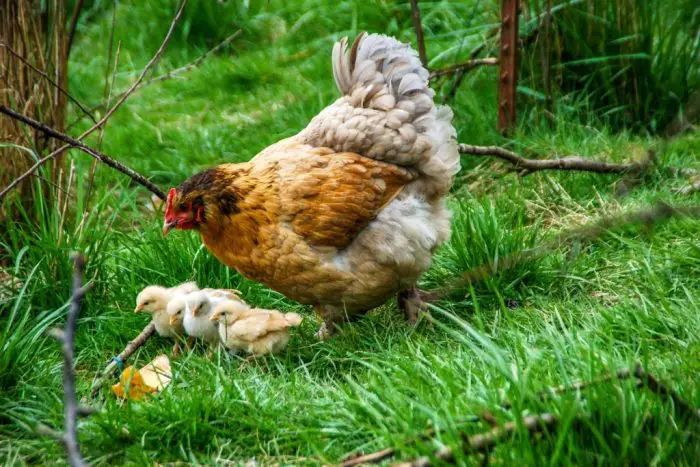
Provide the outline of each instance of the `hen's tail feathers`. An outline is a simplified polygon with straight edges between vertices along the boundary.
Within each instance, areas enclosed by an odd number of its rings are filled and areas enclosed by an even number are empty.
[[[428,87],[428,72],[422,66],[417,54],[411,47],[385,35],[359,35],[349,49],[345,38],[334,45],[332,56],[333,74],[337,86],[344,96],[318,115],[301,135],[308,144],[330,147],[337,151],[351,151],[376,159],[402,166],[415,168],[424,175],[425,196],[443,195],[450,187],[454,176],[460,168],[455,129],[451,124],[453,113],[447,106],[436,106],[433,101],[434,91]]]
[[[290,326],[296,327],[300,325],[303,319],[302,316],[296,313],[291,312],[284,315],[285,319]]]

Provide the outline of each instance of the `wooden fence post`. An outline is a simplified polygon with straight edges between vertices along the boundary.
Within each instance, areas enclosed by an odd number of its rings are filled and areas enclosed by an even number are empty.
[[[519,34],[518,30],[519,0],[502,0],[501,19],[502,17],[501,32],[500,65],[498,100],[498,130],[504,134],[510,133],[514,128],[516,119],[516,91],[518,75],[518,40]]]

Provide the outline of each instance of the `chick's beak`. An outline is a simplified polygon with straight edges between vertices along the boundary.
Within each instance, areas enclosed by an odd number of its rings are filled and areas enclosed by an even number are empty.
[[[141,303],[140,305],[136,306],[136,308],[134,310],[135,314],[136,313],[143,311],[144,307]]]
[[[175,324],[177,320],[177,316],[175,315],[171,315],[169,318],[169,323],[170,325],[174,325]]]
[[[193,316],[197,316],[199,312],[200,308],[200,306],[197,306],[193,308],[192,313],[193,311]]]
[[[212,314],[209,319],[210,321],[214,321],[214,322],[219,320],[221,313],[217,311]]]

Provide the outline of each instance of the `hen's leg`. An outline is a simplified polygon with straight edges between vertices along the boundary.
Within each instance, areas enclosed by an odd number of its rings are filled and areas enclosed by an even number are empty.
[[[399,310],[401,310],[404,314],[409,323],[414,324],[417,322],[421,314],[427,314],[428,312],[426,303],[423,299],[424,294],[421,293],[418,288],[414,286],[412,288],[399,292],[397,299]]]
[[[342,324],[345,318],[343,310],[337,307],[326,305],[315,306],[316,311],[324,321],[315,336],[320,340],[328,340],[336,331],[336,327]]]

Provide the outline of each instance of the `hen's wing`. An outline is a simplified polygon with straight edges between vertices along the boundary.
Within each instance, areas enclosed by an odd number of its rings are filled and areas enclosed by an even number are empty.
[[[308,154],[302,157],[290,157],[279,160],[280,194],[282,221],[288,223],[293,231],[304,238],[307,243],[314,246],[328,246],[340,249],[347,247],[354,239],[379,213],[386,205],[398,195],[403,187],[417,177],[411,171],[352,153],[330,153],[326,154]]]
[[[235,322],[229,329],[233,336],[243,341],[252,342],[272,332],[284,330],[290,325],[281,313],[267,312],[254,312],[250,311],[247,316]]]

